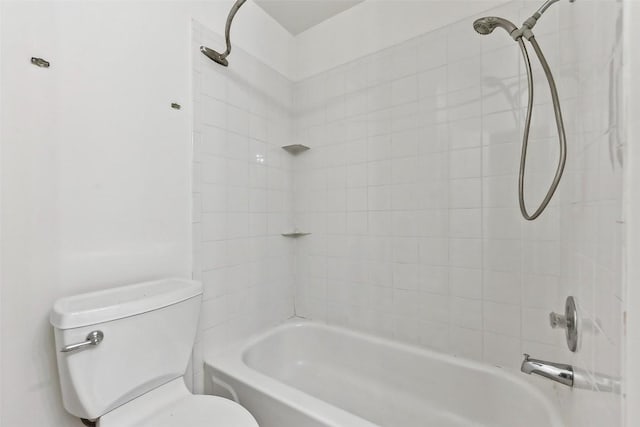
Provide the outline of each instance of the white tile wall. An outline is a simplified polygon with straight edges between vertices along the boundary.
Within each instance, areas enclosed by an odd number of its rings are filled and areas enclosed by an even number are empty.
[[[294,311],[293,296],[293,242],[280,235],[293,229],[292,214],[293,196],[291,158],[280,146],[289,144],[291,127],[292,85],[287,79],[240,49],[235,48],[232,56],[233,67],[224,68],[212,62],[199,53],[199,45],[221,45],[221,39],[199,24],[194,22],[192,47],[194,68],[193,93],[195,106],[194,141],[194,202],[193,213],[194,277],[203,281],[204,291],[199,334],[192,361],[191,381],[196,392],[201,391],[203,384],[203,352],[219,352],[226,344],[291,317]]]
[[[202,347],[214,352],[230,340],[291,315],[295,272],[295,313],[300,316],[359,329],[516,370],[523,354],[573,364],[590,379],[602,374],[620,378],[622,316],[621,237],[622,233],[620,141],[615,120],[619,105],[619,2],[582,0],[574,4],[560,3],[542,19],[535,31],[555,74],[562,100],[569,144],[569,159],[563,182],[548,211],[535,223],[522,220],[517,205],[517,177],[527,85],[517,47],[500,29],[490,37],[479,37],[471,27],[473,17],[293,84],[239,50],[234,50],[234,66],[226,70],[195,55],[196,92],[194,228],[196,273],[205,283],[201,336],[193,356],[197,383]],[[540,67],[536,65],[536,104],[526,180],[527,202],[531,209],[542,197],[554,172],[557,147],[551,104]],[[569,426],[619,425],[621,395],[599,394],[596,386],[592,391],[556,390]],[[548,312],[561,310],[566,295],[576,295],[585,328],[579,353],[567,351],[562,332],[549,329]],[[539,3],[518,0],[486,13],[522,22]],[[286,143],[303,143],[313,149],[293,159],[278,148]],[[279,233],[294,227],[314,233],[294,243],[280,238]],[[216,38],[197,26],[194,45]],[[525,377],[549,391],[548,381]],[[601,32],[581,31],[597,25]]]
[[[569,159],[564,179],[549,209],[536,223],[522,220],[517,203],[517,180],[526,93],[526,79],[517,46],[500,29],[487,38],[473,32],[470,18],[295,84],[295,140],[313,148],[294,163],[295,219],[314,233],[297,244],[296,313],[302,316],[364,330],[517,370],[524,351],[541,358],[572,363],[592,377],[601,374],[620,377],[622,322],[622,197],[622,166],[617,156],[622,149],[614,118],[619,106],[620,48],[619,1],[561,2],[547,13],[535,31],[553,69],[561,95],[569,146]],[[549,94],[540,66],[536,65],[536,103],[526,179],[527,201],[530,211],[543,196],[554,172],[558,149]],[[592,405],[591,391],[570,393],[559,390],[570,425],[619,425],[621,396],[605,396],[602,405]],[[549,311],[561,311],[566,295],[575,295],[585,324],[594,324],[593,332],[584,331],[581,350],[574,355],[567,350],[562,333],[548,327]],[[539,6],[538,2],[516,1],[486,14],[504,16],[519,24]],[[597,25],[601,32],[580,31]]]

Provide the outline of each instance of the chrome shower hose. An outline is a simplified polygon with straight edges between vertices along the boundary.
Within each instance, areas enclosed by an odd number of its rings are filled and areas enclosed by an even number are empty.
[[[524,60],[527,74],[528,88],[528,94],[529,96],[524,130],[519,175],[518,191],[519,193],[519,204],[522,215],[527,221],[532,221],[539,217],[546,209],[557,189],[563,174],[566,163],[567,151],[566,137],[563,119],[560,106],[559,98],[553,75],[541,49],[534,37],[532,35],[529,39],[539,59],[545,73],[550,89],[553,104],[558,135],[560,152],[558,165],[551,185],[540,205],[534,212],[530,214],[527,209],[525,202],[524,182],[530,131],[532,117],[534,93],[533,78],[532,68],[527,49],[521,36],[518,40]]]

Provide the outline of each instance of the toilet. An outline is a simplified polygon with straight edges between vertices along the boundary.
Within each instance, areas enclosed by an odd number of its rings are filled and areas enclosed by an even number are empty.
[[[55,302],[49,320],[54,328],[57,361],[64,407],[70,413],[82,419],[85,424],[107,427],[258,427],[257,422],[248,411],[233,401],[218,397],[191,394],[182,379],[189,362],[196,334],[202,295],[202,286],[199,282],[183,279],[164,279],[63,298]]]

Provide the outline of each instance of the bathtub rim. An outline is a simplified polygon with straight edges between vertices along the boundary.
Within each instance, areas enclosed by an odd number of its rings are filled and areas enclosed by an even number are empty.
[[[356,427],[380,427],[374,423],[278,380],[249,366],[245,361],[246,353],[253,347],[275,335],[284,331],[301,328],[311,328],[344,335],[351,338],[368,341],[372,344],[385,346],[414,355],[430,358],[453,366],[477,371],[500,378],[526,390],[531,396],[547,413],[552,423],[549,427],[567,427],[559,409],[543,391],[521,378],[514,372],[502,367],[466,358],[461,356],[448,354],[431,349],[401,342],[364,332],[318,322],[302,318],[293,317],[275,326],[233,343],[223,350],[214,354],[207,354],[206,348],[203,353],[204,371],[214,382],[218,382],[211,370],[220,372],[247,387],[252,388],[293,409],[302,412],[318,421],[337,427],[348,425]],[[296,400],[291,399],[292,392],[297,396]],[[549,392],[554,392],[553,388],[549,386]],[[327,412],[335,416],[326,417]]]

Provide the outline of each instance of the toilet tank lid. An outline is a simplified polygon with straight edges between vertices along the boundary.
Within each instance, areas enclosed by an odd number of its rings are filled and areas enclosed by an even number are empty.
[[[57,329],[71,329],[106,322],[140,314],[172,305],[202,294],[202,284],[196,281],[178,278],[172,278],[146,282],[62,298],[57,300],[50,315],[50,323]]]

